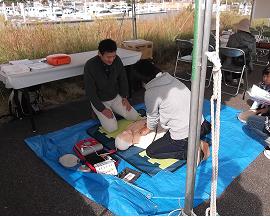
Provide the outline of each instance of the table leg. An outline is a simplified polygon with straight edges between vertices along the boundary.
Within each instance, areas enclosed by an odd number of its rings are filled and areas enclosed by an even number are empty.
[[[18,98],[18,90],[16,89],[14,89],[14,97],[15,105],[17,105],[16,111],[17,115],[18,118],[19,116],[21,120],[22,118],[22,116],[23,112],[20,106],[19,107],[20,104]],[[10,113],[11,115],[11,110]]]
[[[32,131],[35,132],[36,132],[36,127],[34,119],[33,110],[31,106],[29,94],[28,88],[24,88],[26,89],[23,89],[23,92],[26,100],[27,106],[29,112],[29,116],[31,123],[32,127]]]

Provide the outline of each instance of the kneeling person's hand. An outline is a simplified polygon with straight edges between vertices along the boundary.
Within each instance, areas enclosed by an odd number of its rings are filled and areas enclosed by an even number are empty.
[[[141,136],[144,136],[148,134],[148,132],[149,134],[151,130],[148,128],[147,128],[146,124],[139,132]]]
[[[113,113],[110,109],[106,108],[102,111],[102,113],[103,115],[110,119],[112,119],[114,117]]]
[[[130,111],[131,110],[131,106],[128,100],[126,99],[128,98],[122,98],[122,104],[125,108],[126,106],[127,111]]]

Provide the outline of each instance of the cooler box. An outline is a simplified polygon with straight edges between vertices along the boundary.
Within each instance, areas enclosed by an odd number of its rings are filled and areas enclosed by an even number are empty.
[[[71,61],[71,57],[69,55],[65,54],[52,54],[54,55],[50,55],[46,57],[47,63],[54,66],[57,66],[65,64],[69,64]]]
[[[153,57],[153,42],[144,40],[145,39],[136,39],[138,40],[133,40],[123,41],[122,43],[122,47],[129,50],[139,51],[142,52],[141,60],[142,59],[152,59]]]

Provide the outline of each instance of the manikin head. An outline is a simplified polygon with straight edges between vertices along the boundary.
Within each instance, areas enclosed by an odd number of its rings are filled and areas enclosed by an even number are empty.
[[[120,150],[124,151],[122,150],[127,150],[129,147],[133,145],[133,134],[131,130],[126,130],[124,131],[116,137],[115,141],[115,145],[116,149]]]

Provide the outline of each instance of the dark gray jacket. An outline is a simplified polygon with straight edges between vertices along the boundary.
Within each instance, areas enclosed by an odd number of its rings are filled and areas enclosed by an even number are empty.
[[[128,82],[125,70],[121,60],[117,55],[114,61],[110,66],[103,63],[99,56],[96,56],[86,62],[84,69],[84,78],[85,88],[86,94],[90,101],[97,110],[101,112],[106,108],[102,103],[102,101],[108,101],[114,99],[118,93],[123,97],[128,97]]]
[[[242,31],[238,31],[238,32],[230,36],[227,45],[227,47],[237,48],[242,49],[244,50],[246,55],[247,61],[253,60],[255,58],[256,54],[256,40],[254,36],[250,33]]]

